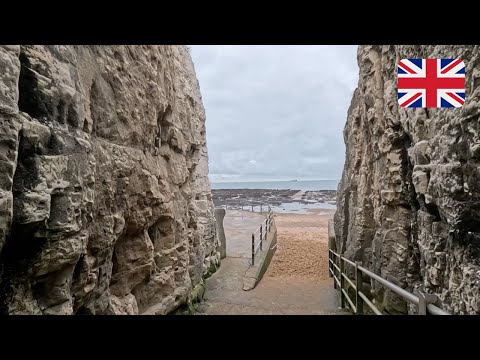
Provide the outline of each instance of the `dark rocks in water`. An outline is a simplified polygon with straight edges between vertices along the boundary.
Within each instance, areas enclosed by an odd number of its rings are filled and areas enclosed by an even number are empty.
[[[293,190],[249,189],[214,189],[212,191],[213,201],[216,206],[226,206],[236,209],[240,209],[242,206],[247,207],[252,205],[257,206],[261,204],[274,206],[278,206],[284,203],[288,203],[297,202],[305,204],[309,204],[313,202],[319,202],[323,203],[329,201],[335,201],[336,191],[332,190],[307,191],[300,197],[298,197],[300,190]]]

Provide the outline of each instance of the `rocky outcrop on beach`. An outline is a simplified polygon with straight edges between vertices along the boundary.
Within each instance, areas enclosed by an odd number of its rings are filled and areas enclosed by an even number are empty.
[[[0,46],[0,310],[8,314],[167,314],[189,299],[189,295],[207,273],[214,271],[220,260],[215,233],[215,218],[208,177],[208,163],[205,132],[205,115],[198,84],[188,50],[181,46]]]
[[[455,314],[480,314],[480,67],[480,48],[476,46],[360,46],[358,50],[359,82],[351,103],[345,128],[346,160],[342,178],[338,189],[337,210],[335,217],[336,248],[348,258],[357,261],[388,280],[413,292],[420,291],[437,295],[444,309]],[[456,109],[405,109],[398,106],[396,63],[402,58],[462,58],[466,65],[466,104]],[[378,306],[388,313],[416,313],[416,307],[409,306],[397,296],[380,285],[372,283],[371,294]]]

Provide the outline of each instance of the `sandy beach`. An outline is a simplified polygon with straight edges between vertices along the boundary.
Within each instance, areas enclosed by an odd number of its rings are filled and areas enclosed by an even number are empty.
[[[251,211],[252,206],[248,204],[268,204],[274,213],[276,225],[278,230],[278,248],[265,276],[272,278],[300,278],[317,281],[328,279],[328,220],[332,218],[335,211],[336,191],[328,190],[305,191],[288,189],[218,189],[212,191],[214,204],[219,207],[226,207],[231,211],[243,210]],[[260,213],[260,207],[253,205],[254,213]],[[262,210],[266,211],[267,206],[263,205]]]
[[[315,210],[308,210],[307,214],[275,214],[275,220],[278,231],[278,247],[274,257],[264,277],[283,278],[298,278],[321,281],[328,279],[328,220],[333,217],[334,210],[317,209]]]

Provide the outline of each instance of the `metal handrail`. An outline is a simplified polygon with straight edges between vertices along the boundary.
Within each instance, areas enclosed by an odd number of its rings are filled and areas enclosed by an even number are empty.
[[[346,302],[348,302],[350,309],[356,314],[363,314],[363,305],[365,304],[377,315],[383,315],[381,311],[371,302],[363,291],[363,274],[370,277],[397,294],[407,301],[419,307],[419,314],[425,315],[429,313],[433,315],[450,315],[449,313],[434,304],[440,301],[436,295],[421,293],[417,296],[398,286],[354,262],[329,249],[329,272],[334,279],[334,286],[340,288],[340,304],[342,308],[346,308]],[[345,264],[355,267],[355,280],[350,279],[345,271]],[[355,290],[355,303],[348,294],[348,288]],[[336,259],[339,259],[337,266]]]
[[[416,305],[419,305],[419,298],[413,294],[394,284],[386,280],[374,273],[366,269],[359,265],[358,264],[358,269],[362,271],[365,274],[369,276],[377,281],[394,292],[399,295],[406,300]]]
[[[271,206],[260,201],[256,201],[252,200],[250,201],[243,201],[239,203],[231,204],[226,203],[225,205],[219,205],[215,207],[218,208],[225,208],[225,210],[228,210],[230,206],[230,210],[240,209],[243,211],[245,206],[248,209],[250,206],[252,212],[256,212],[254,210],[255,207],[260,207],[260,211],[258,211],[262,214],[264,213],[263,206],[268,207],[269,211],[271,210]]]

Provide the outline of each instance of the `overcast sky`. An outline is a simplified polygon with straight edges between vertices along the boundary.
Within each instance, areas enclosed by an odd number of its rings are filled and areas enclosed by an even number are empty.
[[[191,51],[207,117],[206,126],[209,157],[210,177],[212,181],[237,181],[311,179],[340,179],[345,153],[342,132],[345,124],[348,107],[358,80],[358,69],[356,61],[356,46],[284,46],[194,45]]]

